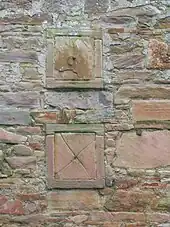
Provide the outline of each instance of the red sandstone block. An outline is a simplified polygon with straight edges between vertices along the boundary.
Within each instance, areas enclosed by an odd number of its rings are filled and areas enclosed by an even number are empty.
[[[83,190],[72,190],[64,191],[60,190],[56,192],[52,192],[48,194],[48,199],[49,209],[54,210],[58,209],[65,210],[86,210],[97,209],[101,207],[101,205],[99,200],[99,196],[97,191]]]
[[[21,134],[25,135],[29,135],[40,134],[41,132],[41,128],[38,126],[34,127],[28,126],[21,126],[16,128],[18,129],[16,131]]]
[[[158,196],[153,192],[148,190],[146,191],[145,189],[145,191],[133,189],[133,190],[126,191],[124,190],[118,190],[106,201],[105,206],[109,211],[129,211],[144,212],[147,208],[148,206],[152,208],[155,208],[157,205],[159,201],[159,196]]]
[[[159,121],[170,120],[170,101],[168,100],[146,100],[148,101],[142,100],[136,100],[132,102],[132,114],[134,121],[138,122],[143,121]]]
[[[23,215],[24,213],[24,208],[22,203],[20,202],[22,201],[16,200],[12,201],[8,201],[4,204],[1,206],[0,207],[0,214],[4,214],[19,215]]]
[[[137,133],[133,132],[124,133],[118,143],[117,150],[116,149],[117,158],[114,162],[113,160],[113,165],[116,166],[126,168],[155,168],[161,166],[168,166],[170,163],[170,154],[169,150],[170,144],[170,132],[165,130],[166,131],[151,131],[153,132],[144,131],[141,136],[136,135],[136,134]]]
[[[144,213],[138,212],[113,212],[97,211],[93,211],[89,213],[91,214],[90,215],[88,221],[97,222],[105,222],[107,220],[109,222],[121,222],[119,221],[127,222],[133,221],[131,222],[143,222],[145,221],[145,217]]]
[[[39,193],[31,193],[27,194],[19,193],[15,196],[20,200],[23,201],[32,201],[41,200],[45,200],[46,197],[43,195]]]
[[[2,128],[0,128],[0,142],[9,143],[19,143],[26,142],[27,138],[24,136],[10,132]]]

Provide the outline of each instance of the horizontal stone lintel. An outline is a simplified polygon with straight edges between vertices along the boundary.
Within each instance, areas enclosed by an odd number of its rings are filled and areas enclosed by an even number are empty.
[[[71,188],[78,189],[82,188],[86,189],[93,188],[104,188],[105,182],[105,180],[104,179],[88,180],[70,180],[72,181],[62,180],[64,181],[58,180],[58,181],[53,178],[54,179],[48,178],[48,187],[50,188],[54,188],[63,189],[63,188],[67,189]]]
[[[56,80],[52,78],[47,78],[46,81],[46,87],[49,88],[69,88],[67,87],[72,88],[103,88],[103,84],[101,80],[101,78],[97,78],[94,80],[77,81],[64,81]]]
[[[46,134],[53,134],[55,132],[89,132],[87,133],[91,132],[95,132],[97,134],[104,134],[104,128],[102,124],[46,124]]]
[[[102,31],[100,30],[90,29],[78,30],[74,30],[74,33],[73,30],[67,29],[63,29],[57,28],[59,29],[54,28],[50,28],[46,30],[46,34],[47,38],[52,38],[56,36],[88,36],[99,39],[102,38]]]

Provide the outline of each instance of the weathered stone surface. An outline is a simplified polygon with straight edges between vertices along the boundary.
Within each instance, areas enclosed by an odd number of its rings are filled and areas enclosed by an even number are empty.
[[[36,158],[33,156],[29,156],[25,157],[10,157],[6,158],[6,160],[10,166],[14,169],[17,168],[19,168],[23,169],[21,168],[35,169],[36,162]]]
[[[111,56],[111,60],[113,65],[113,68],[120,69],[140,69],[144,68],[144,57],[143,55],[139,55],[133,54],[135,55],[117,55]]]
[[[31,121],[29,114],[29,111],[28,110],[24,110],[12,109],[13,108],[7,109],[1,108],[0,111],[0,124],[3,125],[28,125]]]
[[[115,99],[114,100],[115,104],[120,104],[127,103],[131,100],[129,99],[169,99],[170,95],[170,86],[156,85],[145,85],[147,86],[141,85],[131,85],[133,86],[128,85],[124,85],[119,88],[115,95]]]
[[[83,1],[79,0],[66,0],[63,5],[63,1],[61,0],[53,0],[47,1],[43,0],[43,3],[42,10],[46,12],[57,13],[65,13],[69,14],[70,12],[70,14],[79,11],[77,10],[82,10],[83,6]]]
[[[169,48],[168,44],[159,41],[155,39],[151,39],[153,40],[150,40],[148,48],[148,59],[149,63],[148,64],[148,68],[153,69],[170,69],[170,58],[169,53],[170,55]]]
[[[17,215],[23,215],[24,213],[24,208],[22,203],[18,200],[15,200],[11,201],[13,200],[9,201],[11,200],[7,201],[6,203],[1,206],[0,207],[0,214],[4,214]]]
[[[111,76],[113,84],[137,84],[142,83],[146,81],[155,80],[155,81],[159,79],[160,82],[164,81],[168,81],[167,80],[166,74],[165,76],[157,74],[154,72],[149,71],[145,71],[135,70],[136,71],[130,70],[124,70],[115,73],[109,74]]]
[[[96,191],[86,191],[82,190],[80,191],[70,190],[68,191],[64,191],[50,192],[48,195],[49,206],[51,210],[55,210],[59,209],[64,210],[86,210],[99,208],[101,207],[98,194]]]
[[[23,107],[28,108],[36,108],[40,107],[40,94],[37,92],[28,92],[22,91],[24,92],[14,92],[0,93],[0,106],[10,106],[21,108]]]
[[[20,133],[21,134],[26,136],[29,135],[41,134],[41,128],[38,126],[32,127],[34,126],[18,126],[16,130],[16,132]]]
[[[40,25],[45,21],[49,21],[50,23],[51,19],[50,16],[48,14],[38,13],[40,14],[36,14],[32,16],[20,14],[14,15],[16,16],[12,15],[7,17],[7,16],[0,19],[0,23],[3,24],[14,24],[12,25],[19,24],[36,25]]]
[[[23,1],[19,0],[2,0],[0,3],[0,8],[9,10],[10,9],[15,9],[13,8],[18,9],[18,8],[22,9],[27,9],[27,10],[31,8],[32,6],[32,0],[21,0]]]
[[[107,14],[110,15],[110,14],[116,16],[132,16],[130,17],[137,16],[135,17],[142,16],[153,16],[160,13],[160,10],[155,6],[150,5],[146,4],[148,5],[135,6],[131,7],[125,7],[121,8],[123,7],[114,10],[110,13]]]
[[[11,52],[3,52],[5,53],[1,52],[0,55],[0,62],[14,62],[29,63],[35,63],[37,62],[37,58],[36,53],[32,52],[33,53],[18,51],[13,52],[15,51]]]
[[[81,223],[86,221],[88,218],[88,216],[86,215],[78,215],[71,218],[71,219],[74,223],[78,224],[82,224]]]
[[[31,115],[36,122],[39,123],[45,124],[46,123],[57,123],[57,113],[53,111],[39,111],[35,112],[31,112]]]
[[[137,136],[135,132],[124,133],[121,138],[118,144],[116,152],[117,156],[116,160],[112,162],[114,166],[129,168],[127,167],[134,168],[153,168],[170,165],[169,164],[170,156],[169,150],[170,142],[170,132],[168,131],[157,131],[153,132],[142,132],[141,136]]]
[[[106,12],[108,8],[109,4],[109,1],[107,0],[85,0],[85,12],[90,13]]]
[[[94,42],[91,38],[75,37],[65,37],[63,40],[63,37],[56,37],[56,44],[55,48],[56,54],[54,61],[55,61],[55,69],[54,74],[57,79],[66,80],[88,80],[93,78],[93,75],[94,55],[93,51],[94,47]]]
[[[159,197],[154,194],[154,193],[150,191],[130,190],[132,191],[118,190],[107,200],[109,201],[106,201],[105,206],[109,211],[140,211],[142,212],[146,210],[148,205],[153,208],[156,204],[159,198]]]
[[[141,121],[165,121],[170,120],[170,102],[168,99],[167,101],[161,100],[145,100],[147,101],[141,100],[137,100],[132,102],[132,113],[134,121],[140,122]]]
[[[12,147],[12,152],[17,156],[29,156],[33,155],[33,152],[31,148],[27,146],[20,144],[21,145],[16,145]]]
[[[170,16],[164,18],[162,18],[158,20],[157,21],[154,27],[157,28],[161,29],[165,29],[170,28]]]
[[[43,150],[44,146],[44,137],[39,135],[32,135],[32,136],[28,138],[29,145],[32,149],[37,150]]]
[[[22,79],[25,80],[32,80],[30,81],[34,80],[38,80],[41,79],[41,75],[39,74],[37,69],[33,67],[28,67],[30,68],[24,68],[23,71],[23,75]],[[36,48],[38,44],[35,44],[35,46]],[[32,45],[31,46],[32,48]]]
[[[95,91],[93,92],[88,91],[86,92],[66,92],[64,93],[60,92],[54,93],[56,92],[47,92],[45,93],[46,103],[51,106],[55,107],[58,109],[65,109],[63,108],[70,109],[76,109],[74,108],[81,109],[94,109],[111,108],[112,106],[112,94],[109,92],[104,92],[100,91],[100,92]]]
[[[160,213],[147,213],[146,216],[148,221],[152,222],[161,223],[165,223],[170,224],[168,223],[170,219],[170,214],[168,213],[162,213],[158,212]],[[161,227],[161,225],[159,226]]]
[[[17,134],[10,132],[2,128],[0,128],[0,142],[3,143],[1,142],[6,143],[14,143],[12,144],[26,142],[27,138],[27,137]]]
[[[77,180],[89,180],[96,179],[97,175],[96,174],[96,163],[95,146],[95,134],[89,133],[83,134],[85,133],[62,133],[60,134],[56,134],[55,139],[56,144],[55,165],[55,170],[57,178],[63,180],[70,180],[68,179]]]
[[[130,40],[125,42],[113,44],[110,45],[110,49],[109,53],[113,54],[114,55],[111,59],[113,60],[114,64],[116,64],[118,68],[118,63],[113,59],[116,58],[115,54],[118,54],[118,58],[125,58],[126,61],[126,56],[120,56],[120,54],[131,54],[137,52],[141,52],[142,50],[141,44],[135,40]],[[130,60],[133,56],[132,55],[128,55],[129,59],[130,62],[131,60],[131,64],[134,64],[134,67],[139,67],[137,68],[143,67],[143,57],[138,55],[134,55],[138,58],[136,59],[134,60],[135,59]],[[122,68],[123,67],[130,67],[132,66],[128,66],[126,62],[125,65],[122,65],[124,63],[121,63]],[[137,60],[138,59],[138,63]],[[136,64],[135,62],[136,60]],[[109,31],[110,33],[110,30]]]
[[[135,19],[129,16],[118,16],[110,15],[106,17],[103,17],[102,20],[106,23],[108,23],[114,26],[117,25],[121,25],[128,24],[128,25],[135,22]]]

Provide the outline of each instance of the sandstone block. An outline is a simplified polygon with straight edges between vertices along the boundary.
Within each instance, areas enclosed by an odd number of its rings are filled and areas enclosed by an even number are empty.
[[[58,109],[65,109],[63,108],[70,109],[76,109],[74,108],[81,109],[96,109],[111,108],[112,106],[112,94],[109,92],[105,92],[101,91],[97,92],[98,91],[90,92],[92,91],[82,92],[77,92],[75,91],[71,92],[64,92],[66,93],[58,92],[46,92],[45,94],[46,104],[57,108]]]
[[[6,203],[1,206],[0,207],[0,214],[4,214],[15,215],[23,215],[24,213],[24,208],[22,204],[19,200],[15,200],[11,201],[10,200],[6,202]]]
[[[128,168],[154,168],[162,166],[166,166],[170,164],[170,154],[169,150],[170,144],[170,132],[168,131],[156,131],[152,132],[142,132],[141,136],[136,135],[134,132],[124,133],[121,138],[117,147],[117,158],[113,163],[114,166],[116,166]]]
[[[14,169],[17,168],[23,169],[21,168],[35,169],[36,163],[36,158],[33,156],[28,156],[26,157],[10,157],[6,158],[6,160],[10,166],[10,167]]]
[[[32,149],[30,147],[20,144],[18,145],[13,146],[12,151],[16,156],[31,156],[33,153]]]
[[[132,99],[169,99],[170,95],[170,86],[166,85],[167,86],[159,85],[145,85],[147,86],[139,85],[131,85],[133,86],[126,85],[122,85],[118,90],[115,95],[114,103],[116,104],[120,104],[127,103]]]
[[[37,57],[35,53],[27,53],[20,51],[16,52],[16,51],[14,52],[4,52],[6,53],[1,52],[0,55],[0,62],[14,62],[29,63],[36,63],[37,61]]]
[[[3,109],[5,108],[1,109],[0,110],[0,124],[5,125],[3,124],[8,125],[27,125],[29,124],[31,119],[30,120],[29,111],[25,110],[11,109],[12,108],[8,109]]]
[[[99,201],[99,197],[97,192],[95,191],[89,191],[85,190],[77,191],[70,190],[68,191],[62,191],[52,192],[48,194],[49,208],[52,210],[60,209],[63,210],[86,210],[100,208],[101,206]]]
[[[1,142],[6,143],[14,143],[12,144],[26,142],[27,138],[27,137],[17,134],[10,132],[2,128],[0,128],[0,142],[3,143]]]
[[[151,207],[152,206],[154,207],[159,198],[153,192],[149,191],[131,190],[132,191],[121,190],[117,190],[113,195],[113,196],[106,201],[105,206],[109,211],[136,211],[141,212],[145,211],[148,205]]]
[[[168,100],[135,100],[132,103],[132,113],[134,121],[138,122],[145,121],[163,121],[170,120],[170,101]]]
[[[0,105],[2,106],[6,106],[22,108],[22,107],[27,108],[36,108],[40,107],[40,103],[39,98],[40,100],[40,94],[37,92],[32,91],[28,92],[22,91],[24,92],[14,92],[0,93]]]

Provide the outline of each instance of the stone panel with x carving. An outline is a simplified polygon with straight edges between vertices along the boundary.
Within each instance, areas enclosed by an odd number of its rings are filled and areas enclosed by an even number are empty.
[[[93,133],[61,133],[55,135],[55,172],[56,178],[61,179],[72,179],[76,180],[85,179],[96,179],[96,167],[95,146],[95,134]]]
[[[46,140],[48,176],[48,186],[51,188],[104,188],[104,129],[102,125],[98,124],[46,124]]]

